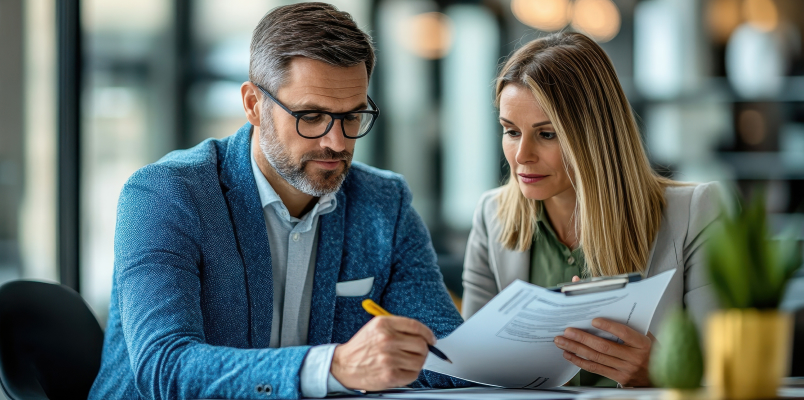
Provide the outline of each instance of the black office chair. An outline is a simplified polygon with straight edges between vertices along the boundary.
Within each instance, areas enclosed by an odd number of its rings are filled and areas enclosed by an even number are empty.
[[[790,377],[804,377],[804,309],[800,309],[794,313],[794,331],[792,355],[792,363]]]
[[[30,281],[12,281],[0,287],[0,382],[7,397],[12,400],[45,399],[86,399],[100,367],[103,333],[99,324],[83,299],[72,289],[61,285]]]

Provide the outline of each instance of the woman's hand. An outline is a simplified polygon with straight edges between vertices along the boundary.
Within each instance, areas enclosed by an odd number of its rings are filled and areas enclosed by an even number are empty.
[[[651,349],[657,339],[649,332],[646,336],[625,325],[597,317],[591,324],[596,328],[610,333],[619,338],[623,344],[610,341],[575,328],[567,328],[562,336],[557,336],[554,341],[557,347],[564,350],[564,357],[574,364],[587,371],[604,376],[613,380],[625,387],[643,387],[651,385],[649,378],[648,367]],[[576,283],[579,279],[576,275],[572,281]]]
[[[622,340],[623,345],[574,328],[567,328],[562,336],[557,336],[554,340],[556,346],[564,351],[564,357],[569,361],[579,367],[590,372],[610,378],[625,387],[646,387],[651,385],[649,378],[648,367],[651,348],[656,338],[651,334],[643,335],[628,326],[601,318],[597,318],[592,321],[592,325],[596,328],[610,333]]]

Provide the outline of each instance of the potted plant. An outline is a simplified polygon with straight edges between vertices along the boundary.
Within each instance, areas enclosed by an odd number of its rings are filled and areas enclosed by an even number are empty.
[[[764,399],[777,397],[777,389],[788,368],[791,349],[792,321],[789,315],[778,310],[787,282],[801,265],[801,251],[794,239],[771,239],[768,231],[764,201],[757,199],[735,217],[722,218],[722,225],[710,238],[706,248],[710,278],[723,309],[709,317],[706,335],[706,377],[712,397],[732,399]]]
[[[684,309],[678,308],[669,312],[660,328],[661,343],[654,346],[650,359],[650,367],[651,381],[655,386],[672,389],[665,398],[672,399],[686,399],[702,397],[699,391],[704,373],[704,364],[702,352],[699,343],[698,331],[692,319]]]

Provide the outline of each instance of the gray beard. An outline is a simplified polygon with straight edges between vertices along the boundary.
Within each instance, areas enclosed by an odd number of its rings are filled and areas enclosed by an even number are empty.
[[[320,152],[304,154],[299,162],[295,162],[285,147],[278,139],[271,120],[271,114],[263,113],[266,118],[261,121],[259,142],[262,153],[278,175],[299,191],[314,197],[321,197],[339,191],[348,173],[351,164],[352,154],[345,151],[337,153],[328,148]],[[321,174],[321,178],[310,176],[305,170],[308,162],[316,158],[335,159],[341,159],[345,161],[346,167],[343,172],[333,171],[326,171]]]

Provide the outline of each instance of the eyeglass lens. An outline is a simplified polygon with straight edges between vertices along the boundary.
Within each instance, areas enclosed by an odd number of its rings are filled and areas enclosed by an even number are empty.
[[[307,113],[298,117],[298,130],[301,135],[307,137],[317,137],[321,136],[330,129],[334,124],[332,116],[327,114],[317,113]],[[347,137],[357,137],[367,132],[371,125],[375,115],[368,113],[351,113],[344,116],[342,120],[343,127],[343,131]]]

